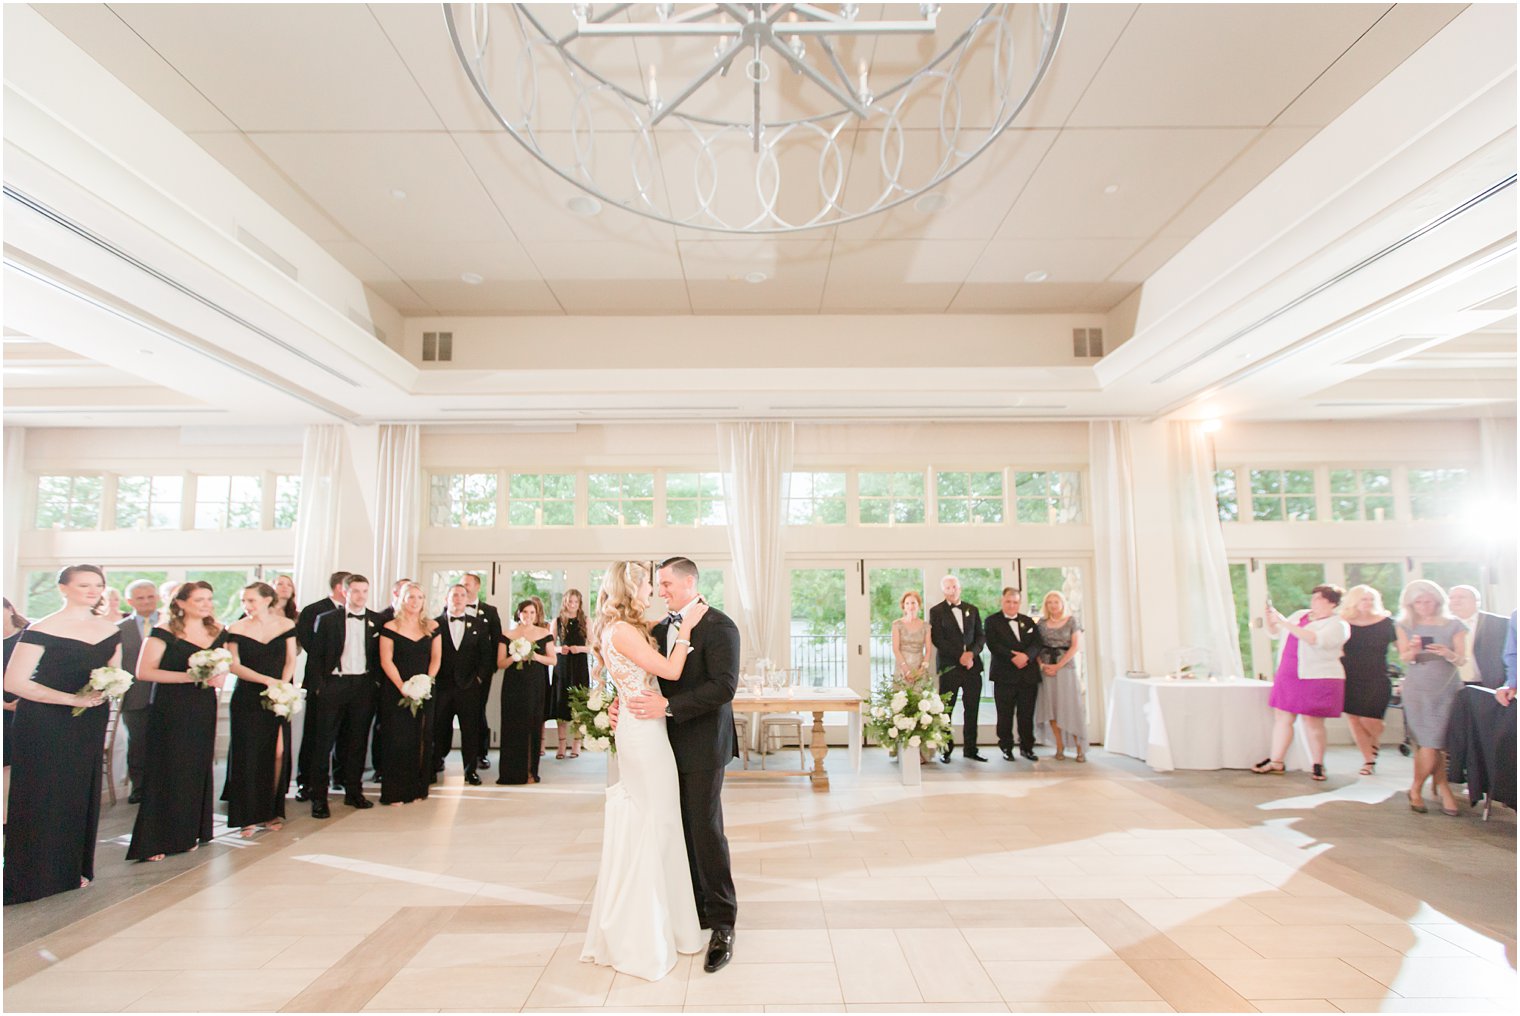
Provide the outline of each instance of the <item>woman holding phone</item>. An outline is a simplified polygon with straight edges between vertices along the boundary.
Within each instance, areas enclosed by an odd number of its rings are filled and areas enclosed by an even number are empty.
[[[1402,688],[1405,725],[1417,744],[1414,765],[1414,781],[1408,793],[1411,810],[1419,814],[1429,811],[1423,800],[1424,783],[1429,778],[1441,804],[1443,813],[1451,817],[1459,814],[1456,800],[1447,781],[1444,747],[1449,718],[1461,685],[1459,669],[1467,655],[1468,632],[1461,621],[1449,613],[1447,595],[1440,586],[1427,580],[1416,580],[1407,584],[1401,595],[1401,610],[1397,627],[1398,653],[1406,668]]]

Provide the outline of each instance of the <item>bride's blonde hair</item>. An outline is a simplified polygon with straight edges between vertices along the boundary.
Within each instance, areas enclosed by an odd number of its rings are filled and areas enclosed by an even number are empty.
[[[591,645],[600,666],[606,666],[600,655],[603,636],[616,622],[625,622],[637,629],[652,644],[649,626],[643,615],[649,604],[639,596],[644,583],[649,579],[650,571],[645,565],[636,561],[620,561],[613,564],[606,573],[600,588],[595,615],[591,622]]]

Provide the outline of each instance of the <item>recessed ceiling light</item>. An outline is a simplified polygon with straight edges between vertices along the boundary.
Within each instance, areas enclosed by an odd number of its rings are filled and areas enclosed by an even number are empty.
[[[1120,186],[1117,184],[1109,184],[1104,189],[1103,193],[1110,195],[1115,194],[1120,190]]]
[[[1222,421],[1217,418],[1210,418],[1203,421],[1201,427],[1202,431],[1206,433],[1211,433],[1218,432],[1222,427]]]
[[[1041,270],[1036,270],[1026,274],[1024,281],[1034,283],[1043,282],[1049,278],[1048,272]]]
[[[480,285],[484,280],[483,276],[477,273],[471,272],[466,272],[461,275],[461,280],[467,284],[472,285]]]
[[[408,196],[406,191],[398,188],[389,191],[391,197],[396,200],[405,200]]]
[[[758,284],[767,281],[769,277],[766,273],[759,271],[753,271],[748,273],[744,276],[744,280],[748,283],[753,284]]]
[[[577,195],[566,201],[566,207],[575,214],[586,217],[595,216],[603,209],[600,201],[588,195]]]
[[[942,193],[936,192],[931,192],[922,195],[916,200],[914,206],[917,211],[927,214],[933,214],[945,208],[949,203],[948,197]]]
[[[139,350],[140,355],[150,356],[155,355],[154,351],[150,349],[144,348]]]

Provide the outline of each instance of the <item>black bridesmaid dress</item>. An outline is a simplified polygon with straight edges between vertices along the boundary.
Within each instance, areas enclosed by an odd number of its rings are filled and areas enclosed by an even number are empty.
[[[539,781],[539,768],[548,686],[549,668],[541,662],[531,659],[520,667],[509,656],[503,679],[500,701],[501,709],[501,743],[499,755],[500,769],[496,783],[502,785],[517,785]],[[534,643],[534,652],[542,654],[553,637],[552,632]],[[503,644],[511,640],[503,636]]]
[[[586,653],[561,654],[556,660],[547,719],[566,722],[571,721],[570,691],[575,687],[589,688],[589,659]],[[583,626],[577,618],[566,619],[558,644],[563,647],[584,647],[587,643],[587,637]]]
[[[426,700],[414,716],[396,686],[382,673],[379,684],[379,711],[382,779],[380,800],[382,804],[404,803],[428,798],[428,788],[436,779],[432,751],[433,699]],[[429,673],[433,640],[439,637],[437,633],[414,640],[383,626],[379,633],[392,641],[393,664],[403,682],[415,675]]]
[[[286,796],[291,778],[291,723],[265,708],[263,694],[267,686],[256,682],[238,680],[230,704],[230,739],[226,777],[221,799],[227,803],[227,825],[239,828],[285,819]],[[259,674],[278,679],[282,675],[287,657],[287,640],[295,636],[294,628],[264,643],[245,635],[229,633],[229,641],[236,643],[240,663]],[[277,749],[280,761],[276,769]]]
[[[189,683],[161,683],[156,686],[154,700],[150,708],[145,741],[145,788],[126,858],[141,861],[159,854],[173,854],[187,851],[214,838],[214,760],[218,702],[218,690]],[[150,637],[159,639],[166,646],[158,669],[188,673],[190,657],[204,648],[220,648],[228,638],[224,629],[209,647],[202,647],[179,638],[166,629],[154,627]]]
[[[74,717],[71,706],[40,703],[21,699],[6,741],[11,744],[11,781],[4,852],[4,904],[36,900],[79,887],[81,879],[94,879],[94,856],[102,790],[102,756],[110,706],[104,703]],[[51,689],[75,695],[85,686],[93,669],[107,665],[121,643],[119,633],[93,644],[28,629],[20,633],[20,642],[40,646],[44,652],[31,679]]]
[[[3,737],[0,741],[3,746],[3,765],[8,768],[12,763],[12,726],[15,713],[11,710],[2,710],[0,714],[3,718]],[[18,631],[3,640],[3,663],[7,668],[14,647],[19,641],[22,632]],[[6,704],[19,702],[19,697],[8,692],[3,692],[3,699]]]

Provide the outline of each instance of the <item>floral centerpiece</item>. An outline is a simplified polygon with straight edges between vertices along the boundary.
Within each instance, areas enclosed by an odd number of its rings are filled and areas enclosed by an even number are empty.
[[[305,695],[305,690],[289,683],[279,682],[266,687],[261,696],[263,708],[274,713],[281,718],[289,719],[301,711]]]
[[[609,710],[616,697],[616,688],[610,681],[597,688],[573,687],[569,690],[569,697],[572,725],[581,735],[583,745],[589,750],[616,752],[616,744],[612,734]]]
[[[401,687],[401,700],[399,704],[409,708],[414,718],[432,694],[434,680],[430,675],[424,673],[413,676],[405,680]]]
[[[907,679],[895,679],[882,683],[874,695],[865,725],[866,732],[879,743],[888,746],[893,755],[905,750],[934,750],[949,742],[951,723],[947,703],[948,693],[941,695],[911,674]]]
[[[519,637],[511,640],[508,646],[510,658],[514,661],[514,669],[521,669],[532,656],[534,651],[534,643],[525,637]]]
[[[87,683],[76,693],[100,692],[107,700],[119,700],[126,692],[135,680],[132,674],[120,668],[107,666],[96,668],[91,671]],[[74,707],[71,714],[76,717],[83,714],[87,707]]]
[[[201,650],[191,655],[188,660],[189,672],[198,686],[207,687],[212,679],[229,673],[233,659],[232,653],[228,649],[219,647],[212,649]]]

